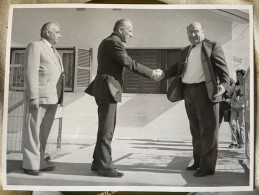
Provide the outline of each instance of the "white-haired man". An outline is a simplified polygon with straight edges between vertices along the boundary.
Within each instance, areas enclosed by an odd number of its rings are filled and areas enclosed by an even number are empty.
[[[41,29],[41,40],[33,42],[28,45],[26,52],[25,75],[25,87],[27,110],[26,124],[23,133],[23,144],[22,142],[23,158],[22,167],[25,173],[31,175],[40,175],[42,171],[51,171],[55,170],[55,166],[48,163],[44,158],[47,141],[54,119],[58,105],[63,99],[63,81],[64,77],[63,74],[64,68],[61,59],[53,45],[57,44],[61,36],[59,24],[54,22],[50,22],[43,25]]]
[[[123,43],[128,43],[133,36],[133,25],[131,21],[127,19],[121,19],[116,22],[114,26],[113,33],[107,38],[102,41],[98,50],[98,64],[97,75],[93,82],[88,87],[85,92],[95,97],[96,102],[98,106],[98,116],[99,122],[97,140],[93,156],[93,160],[91,170],[93,171],[97,171],[99,176],[114,177],[122,177],[123,173],[114,168],[112,160],[111,148],[111,144],[115,128],[116,120],[117,102],[121,101],[122,88],[123,82],[123,69],[126,68],[135,73],[145,77],[154,79],[161,73],[161,69],[153,70],[137,62],[130,58],[127,53]]]

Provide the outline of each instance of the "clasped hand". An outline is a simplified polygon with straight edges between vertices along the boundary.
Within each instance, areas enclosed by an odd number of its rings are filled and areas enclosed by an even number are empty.
[[[215,94],[214,98],[219,97],[217,96],[223,95],[226,90],[222,85],[218,85],[217,88],[217,94]]]
[[[157,69],[153,70],[151,78],[156,81],[161,81],[164,77],[164,72],[160,69]]]

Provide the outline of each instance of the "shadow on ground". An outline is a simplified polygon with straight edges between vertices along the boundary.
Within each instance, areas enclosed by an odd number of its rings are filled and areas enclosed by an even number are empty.
[[[91,164],[89,160],[84,163],[74,163],[76,159],[70,159],[70,162],[52,162],[56,167],[55,171],[44,174],[40,177],[26,176],[21,168],[21,160],[7,160],[7,178],[8,184],[19,185],[39,185],[43,180],[46,185],[59,186],[100,186],[104,185],[115,186],[150,186],[155,184],[147,177],[156,177],[162,181],[159,185],[163,186],[167,186],[172,183],[172,187],[177,186],[200,187],[219,186],[249,186],[249,171],[242,159],[245,155],[243,150],[231,150],[223,147],[219,151],[219,156],[215,175],[201,178],[197,178],[193,176],[195,171],[187,171],[186,168],[192,161],[191,155],[192,153],[191,141],[173,141],[144,139],[137,139],[127,140],[120,139],[116,142],[117,146],[124,146],[123,151],[125,152],[120,151],[121,155],[114,161],[115,167],[126,174],[121,180],[116,180],[108,178],[100,178],[97,173],[91,171]],[[85,146],[78,148],[80,154],[90,147]],[[136,182],[132,176],[142,178],[143,180]],[[177,181],[168,182],[168,177],[172,180],[176,179]],[[82,155],[80,158],[84,158]]]

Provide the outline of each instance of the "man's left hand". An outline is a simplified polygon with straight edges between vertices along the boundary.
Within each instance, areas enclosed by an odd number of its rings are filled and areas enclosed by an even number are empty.
[[[222,85],[218,85],[217,88],[217,94],[215,94],[214,98],[215,98],[221,95],[226,91],[224,87]]]

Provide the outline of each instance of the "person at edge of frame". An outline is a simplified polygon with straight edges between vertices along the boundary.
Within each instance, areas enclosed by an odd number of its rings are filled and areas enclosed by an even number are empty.
[[[235,88],[235,80],[232,78],[230,78],[230,83],[229,90],[225,92],[222,96],[223,98],[222,102],[220,102],[219,113],[219,121],[220,127],[223,120],[224,118],[224,122],[226,122],[230,123],[231,107],[231,98],[233,94],[234,86]]]
[[[243,148],[244,146],[245,132],[245,123],[244,119],[245,111],[245,99],[244,92],[245,94],[244,78],[243,78],[246,72],[245,70],[241,69],[237,69],[236,72],[236,81],[235,86],[233,90],[233,94],[231,100],[231,113],[230,120],[231,138],[232,140],[230,146],[229,144],[229,148]]]

